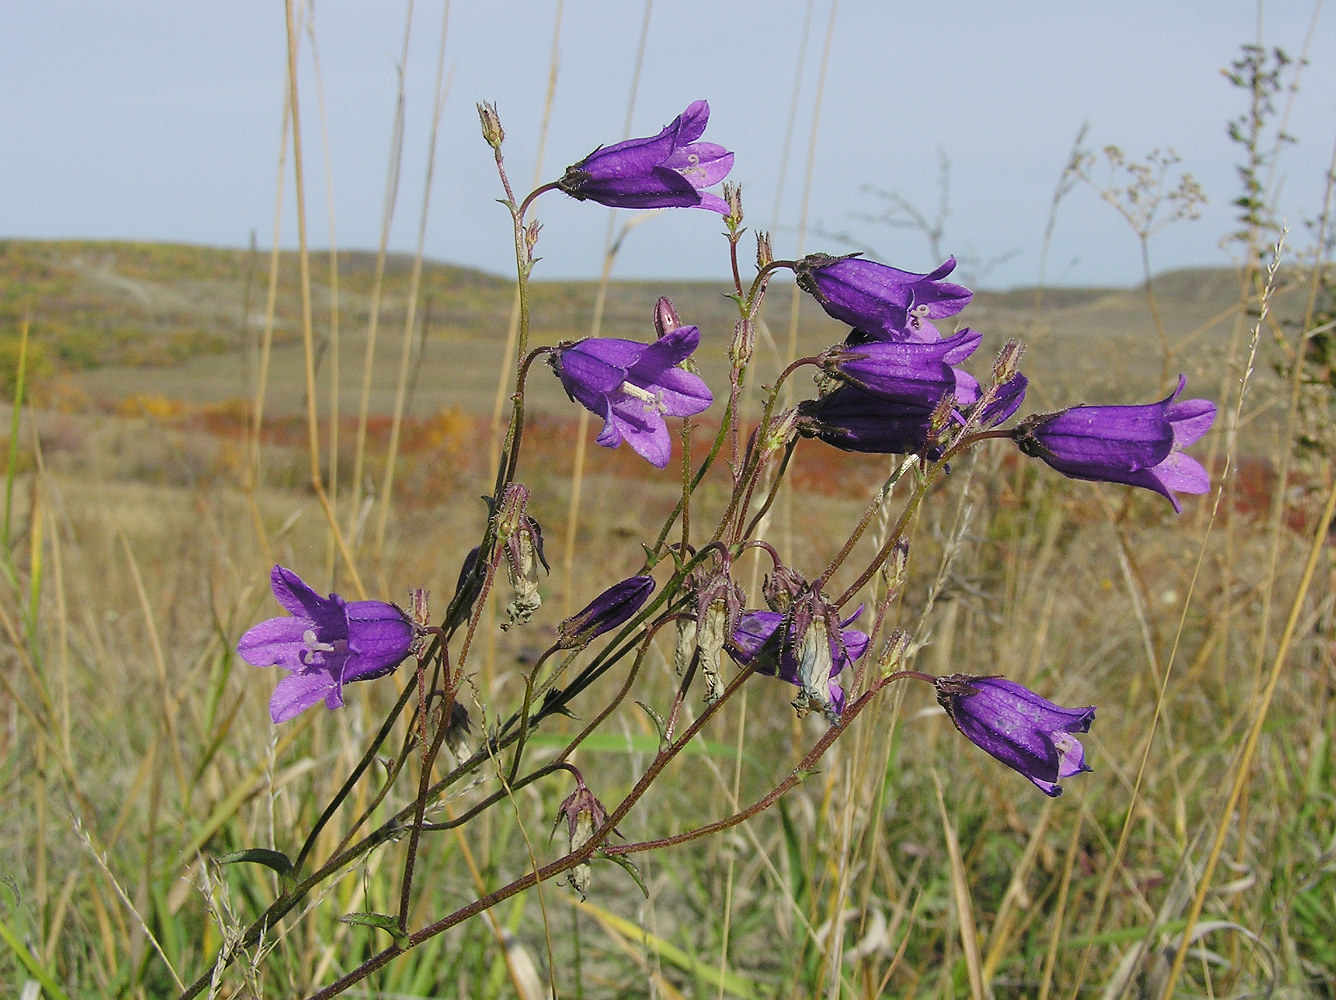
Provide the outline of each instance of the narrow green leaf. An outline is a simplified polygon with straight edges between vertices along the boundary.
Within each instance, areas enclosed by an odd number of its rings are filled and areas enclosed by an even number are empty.
[[[286,892],[295,885],[295,875],[292,861],[283,853],[272,849],[252,848],[220,855],[215,860],[221,865],[240,863],[257,863],[269,868],[278,874],[282,891]]]
[[[354,912],[343,915],[338,918],[339,922],[355,925],[373,927],[389,933],[394,939],[396,946],[403,948],[407,947],[409,940],[409,935],[399,927],[397,919],[386,914],[371,912]]]
[[[624,856],[596,853],[596,857],[614,863],[625,870],[633,879],[644,895],[647,900],[650,895],[646,884],[637,866]]]

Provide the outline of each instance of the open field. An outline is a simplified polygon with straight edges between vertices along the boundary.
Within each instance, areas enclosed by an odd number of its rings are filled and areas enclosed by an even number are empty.
[[[1085,402],[1142,402],[1161,397],[1164,368],[1219,405],[1221,419],[1194,451],[1214,472],[1217,494],[1186,498],[1181,516],[1151,494],[1063,479],[995,440],[961,460],[912,524],[910,574],[891,621],[915,634],[914,666],[932,673],[1004,673],[1065,705],[1098,705],[1086,752],[1093,767],[1053,800],[958,737],[926,688],[896,687],[868,710],[782,803],[716,836],[636,857],[647,895],[614,863],[595,863],[589,899],[552,880],[432,939],[348,995],[398,997],[576,996],[1158,998],[1180,948],[1187,955],[1173,996],[1332,998],[1336,953],[1336,641],[1332,549],[1320,528],[1331,468],[1290,461],[1288,389],[1271,365],[1303,305],[1303,288],[1283,286],[1259,335],[1259,357],[1238,400],[1253,323],[1233,273],[1206,271],[1163,274],[1151,286],[1171,356],[1156,333],[1145,289],[1054,289],[979,294],[959,319],[985,334],[976,375],[1008,336],[1026,340],[1027,412]],[[280,889],[268,868],[212,860],[256,846],[294,852],[413,672],[349,688],[347,706],[273,726],[266,710],[274,672],[248,667],[233,651],[243,631],[276,611],[264,582],[274,562],[298,568],[318,591],[356,592],[329,522],[337,523],[368,597],[403,602],[409,586],[429,589],[438,618],[486,521],[493,411],[513,294],[509,281],[438,264],[425,267],[413,327],[404,332],[410,261],[387,266],[367,411],[369,444],[360,481],[353,470],[375,259],[341,255],[337,336],[319,354],[318,464],[333,516],[312,489],[304,410],[305,363],[294,259],[280,259],[272,322],[266,320],[267,256],[239,251],[158,245],[0,241],[0,339],[30,323],[28,399],[9,442],[0,609],[0,788],[0,984],[41,982],[45,996],[175,997]],[[475,743],[523,698],[524,679],[564,616],[640,566],[643,543],[681,495],[678,482],[628,453],[592,447],[577,472],[578,413],[549,372],[535,369],[521,473],[548,544],[543,607],[530,626],[501,632],[491,611],[465,688]],[[818,715],[795,719],[787,685],[756,677],[705,730],[618,830],[628,842],[668,836],[725,814],[774,788],[826,728]],[[340,914],[396,911],[402,839],[369,853],[323,887],[319,912],[285,921],[220,981],[218,996],[305,996],[376,952],[389,938]],[[423,842],[409,925],[422,926],[557,855],[551,824],[571,782],[560,776],[514,789],[505,805]],[[814,573],[830,559],[892,464],[802,441],[769,534],[789,563]],[[721,285],[612,285],[600,333],[646,341],[659,294],[702,331],[700,373],[721,396],[734,315]],[[600,799],[614,802],[636,782],[659,746],[653,718],[628,700],[579,751],[578,764]],[[540,283],[534,287],[535,344],[589,335],[596,286]],[[549,762],[622,681],[610,675],[534,733],[531,758]],[[751,384],[767,383],[787,361],[789,288],[773,286]],[[678,683],[668,636],[656,645],[632,697],[665,716]],[[442,822],[471,808],[505,772],[489,765],[431,807]],[[797,352],[819,352],[845,332],[803,297]],[[699,490],[692,520],[708,525],[724,506],[729,476],[718,466]],[[316,339],[330,334],[331,281],[314,254]],[[327,857],[370,794],[362,787],[314,846]],[[397,454],[386,460],[405,340],[410,374]],[[248,418],[267,358],[266,427],[252,439]],[[753,607],[765,563],[746,555],[737,566]],[[703,455],[714,428],[705,413],[692,452]],[[412,794],[397,787],[377,818]]]

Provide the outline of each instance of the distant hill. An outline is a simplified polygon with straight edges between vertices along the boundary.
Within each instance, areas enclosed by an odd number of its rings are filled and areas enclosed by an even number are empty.
[[[270,255],[266,252],[157,243],[7,240],[0,240],[0,338],[13,338],[25,313],[31,317],[31,340],[50,366],[96,397],[115,398],[133,392],[158,392],[198,401],[248,396],[268,302]],[[1162,353],[1144,288],[1024,288],[978,294],[959,320],[986,334],[974,371],[986,376],[989,355],[1009,337],[1020,336],[1030,345],[1024,369],[1055,405],[1101,396],[1129,401],[1147,398],[1158,386]],[[415,377],[414,410],[428,412],[445,402],[475,412],[490,411],[510,318],[514,285],[504,278],[445,263],[425,261],[413,341]],[[627,281],[610,286],[600,333],[643,340],[650,336],[652,307],[660,294],[670,296],[685,321],[702,327],[702,373],[715,385],[723,385],[727,348],[736,314],[725,282]],[[1223,352],[1238,319],[1237,278],[1230,270],[1168,271],[1151,282],[1170,344],[1188,344],[1174,365],[1188,372]],[[339,349],[348,408],[353,409],[367,338],[376,256],[366,251],[340,251],[337,276]],[[280,253],[274,311],[270,406],[278,412],[301,405],[301,339],[299,270],[295,253]],[[385,261],[372,406],[388,410],[402,344],[412,258],[393,254]],[[587,337],[594,316],[595,282],[537,282],[532,292],[532,343]],[[758,379],[772,378],[786,355],[793,285],[776,280],[771,286],[755,355]],[[333,328],[334,284],[327,250],[311,254],[315,334],[323,343]],[[798,350],[813,353],[842,338],[845,331],[804,295],[799,302]],[[561,398],[554,380],[536,372],[537,403]],[[1295,296],[1280,297],[1278,310],[1294,309]],[[320,364],[330,364],[327,343]]]

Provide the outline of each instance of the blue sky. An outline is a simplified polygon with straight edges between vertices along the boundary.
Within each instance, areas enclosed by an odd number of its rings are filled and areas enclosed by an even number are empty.
[[[1238,153],[1226,137],[1226,122],[1245,111],[1245,99],[1219,72],[1259,35],[1259,9],[1251,0],[1081,2],[1077,0],[946,1],[933,4],[847,0],[836,6],[812,167],[807,236],[799,246],[804,181],[832,0],[659,0],[650,7],[648,37],[629,135],[652,134],[698,97],[712,103],[708,139],[733,148],[751,227],[771,230],[777,256],[849,247],[813,231],[850,232],[890,264],[923,272],[936,264],[922,235],[857,220],[883,205],[864,186],[895,191],[931,215],[939,202],[940,148],[951,167],[945,250],[987,261],[1015,254],[986,273],[985,288],[1034,283],[1055,186],[1083,123],[1091,150],[1118,144],[1133,160],[1171,146],[1211,199],[1200,221],[1173,224],[1150,243],[1153,269],[1230,263],[1218,243],[1233,221]],[[240,246],[255,232],[262,247],[272,240],[286,66],[281,0],[8,0],[0,40],[0,237],[149,239]],[[445,93],[424,247],[430,257],[509,274],[510,236],[489,151],[478,136],[475,101],[495,100],[507,130],[506,161],[517,189],[532,183],[558,7],[552,0],[453,0],[445,40]],[[334,242],[345,248],[372,248],[379,241],[407,0],[321,0],[313,7],[332,184],[326,185],[320,99],[309,36],[302,37],[300,93],[310,239],[314,247]],[[548,181],[597,145],[623,139],[645,4],[566,0],[561,10],[555,95],[541,176]],[[1308,58],[1287,122],[1298,142],[1285,149],[1276,174],[1283,214],[1295,225],[1318,213],[1336,134],[1336,11],[1318,10]],[[1131,284],[1140,278],[1140,253],[1133,231],[1088,187],[1077,187],[1060,206],[1046,276],[1051,283]],[[404,144],[391,248],[413,250],[421,217],[443,6],[416,0],[404,76]],[[614,273],[624,277],[724,277],[728,263],[717,217],[699,210],[661,213],[628,233]],[[539,201],[541,277],[597,277],[610,210],[551,194]],[[1316,14],[1311,1],[1287,0],[1262,7],[1260,43],[1300,54]],[[296,244],[289,156],[280,241]],[[786,157],[785,133],[792,109],[795,127]]]

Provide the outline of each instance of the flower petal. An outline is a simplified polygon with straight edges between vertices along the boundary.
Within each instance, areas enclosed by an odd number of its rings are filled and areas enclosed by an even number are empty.
[[[277,665],[289,670],[302,669],[301,653],[306,649],[304,635],[312,629],[307,619],[297,617],[271,618],[254,626],[239,639],[236,649],[239,655],[248,663],[255,666],[268,666]]]
[[[288,674],[280,680],[271,697],[270,704],[271,719],[276,724],[287,721],[323,700],[332,709],[342,705],[341,683],[324,669],[315,668],[305,671],[299,671]]]
[[[341,599],[336,594],[324,599],[312,589],[294,572],[276,564],[271,571],[271,589],[279,604],[296,617],[307,619],[323,641],[346,638],[346,624]]]

